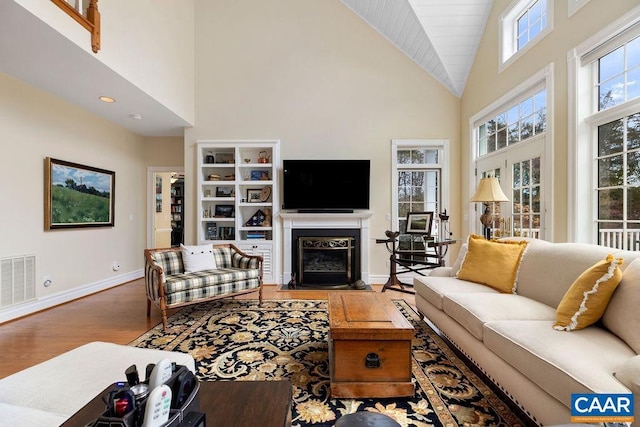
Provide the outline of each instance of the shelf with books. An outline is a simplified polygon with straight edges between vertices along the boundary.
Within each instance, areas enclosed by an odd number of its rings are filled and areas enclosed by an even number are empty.
[[[272,224],[275,212],[279,206],[278,194],[279,140],[201,140],[196,142],[198,171],[197,204],[200,213],[197,231],[199,244],[225,242],[230,242],[239,247],[249,242],[252,249],[255,242],[260,241],[260,254],[267,252],[270,260],[279,246],[279,228]],[[264,271],[264,279],[273,283],[277,274],[270,262],[268,271]]]

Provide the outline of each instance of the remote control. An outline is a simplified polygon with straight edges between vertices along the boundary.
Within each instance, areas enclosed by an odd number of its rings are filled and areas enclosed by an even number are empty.
[[[147,399],[144,417],[142,427],[159,427],[165,424],[169,420],[172,392],[168,385],[160,385],[151,391],[150,395]]]
[[[172,374],[172,365],[169,359],[166,358],[159,361],[155,366],[153,370],[149,379],[149,389],[152,390],[161,385],[162,385],[171,378]]]

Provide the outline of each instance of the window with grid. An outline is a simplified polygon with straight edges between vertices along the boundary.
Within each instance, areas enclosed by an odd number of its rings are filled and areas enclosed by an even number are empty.
[[[553,30],[553,3],[548,0],[513,0],[511,4],[502,12],[500,19],[500,27],[499,31],[500,37],[500,71],[519,58],[525,51],[529,49]]]
[[[541,179],[540,156],[527,160],[516,162],[512,165],[512,204],[513,226],[514,234],[524,236],[534,236],[541,227]]]
[[[495,117],[491,117],[475,129],[478,151],[477,155],[482,156],[500,150],[544,132],[546,128],[546,88],[498,113]]]
[[[541,33],[546,26],[546,12],[547,8],[546,4],[546,0],[537,0],[527,7],[526,9],[519,17],[516,21],[516,42],[517,50],[521,49],[531,40]]]
[[[553,163],[552,137],[546,129],[553,127],[553,105],[550,89],[553,85],[553,63],[537,72],[470,119],[474,148],[475,175],[469,189],[475,189],[483,176],[497,177],[502,190],[510,201],[480,205],[474,204],[474,214],[469,216],[469,230],[478,230],[481,215],[488,209],[493,216],[492,236],[498,237],[508,235],[549,239],[553,234],[553,223],[548,219],[553,217],[553,207],[550,201],[553,178],[550,167]]]
[[[393,208],[393,229],[405,234],[406,230],[406,220],[408,212],[434,212],[434,218],[447,207],[443,201],[445,158],[445,142],[441,140],[393,140],[393,147]],[[437,222],[433,222],[432,235],[437,233]]]
[[[598,143],[596,160],[597,164],[597,213],[598,243],[607,246],[637,250],[640,237],[640,112],[597,127]]]
[[[570,238],[577,241],[585,241],[619,249],[640,250],[640,9],[636,9],[602,31],[609,37],[601,36],[593,42],[588,40],[576,49],[570,67],[574,79],[573,86],[576,114],[576,134],[571,143],[576,154],[573,165],[576,177],[572,188],[576,195],[570,208],[573,212],[574,224]],[[591,195],[591,197],[581,197],[577,195]]]
[[[640,36],[636,38],[598,59],[597,63],[598,75],[597,89],[599,102],[597,107],[600,111],[610,108],[640,96]]]

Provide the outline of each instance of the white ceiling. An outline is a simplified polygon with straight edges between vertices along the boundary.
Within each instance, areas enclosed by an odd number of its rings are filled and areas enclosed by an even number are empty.
[[[485,28],[486,21],[493,4],[493,0],[340,0],[350,9],[394,44],[398,48],[456,95],[460,97],[464,90],[468,76],[476,54],[479,43]]]
[[[1,0],[0,5],[0,71],[41,89],[136,133],[145,136],[182,136],[184,128],[190,124],[97,59],[92,54],[81,49],[12,0]],[[493,0],[341,0],[344,4],[457,96],[461,96],[483,32],[488,14],[493,4]],[[107,104],[98,101],[98,97],[106,94],[118,100],[115,104]],[[132,115],[142,115],[142,120],[133,119]]]

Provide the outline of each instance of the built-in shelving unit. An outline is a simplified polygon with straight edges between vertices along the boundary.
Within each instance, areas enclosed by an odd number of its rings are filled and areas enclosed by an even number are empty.
[[[275,274],[273,260],[279,238],[279,228],[274,223],[279,205],[278,171],[279,159],[279,140],[197,140],[198,181],[198,215],[197,232],[199,244],[231,242],[245,252],[264,256],[264,283],[275,283]]]
[[[184,180],[181,178],[176,180],[176,182],[172,182],[171,189],[171,226],[172,230],[171,235],[171,246],[178,246],[184,242]]]

